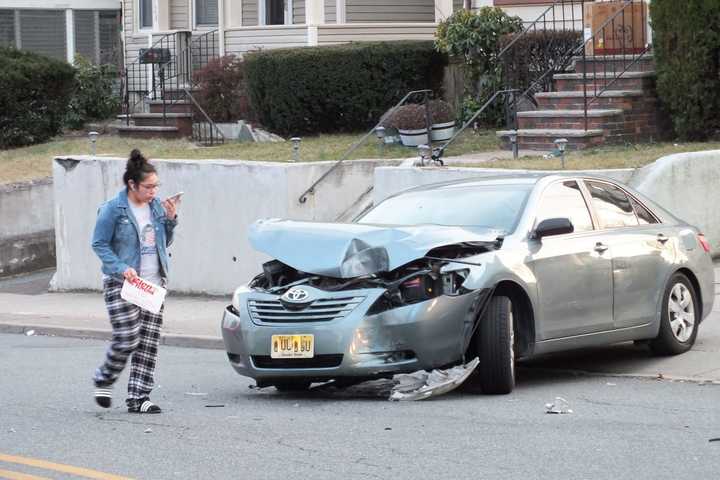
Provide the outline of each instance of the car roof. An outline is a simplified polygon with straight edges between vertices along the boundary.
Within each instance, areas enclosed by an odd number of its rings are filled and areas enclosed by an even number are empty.
[[[468,188],[495,185],[524,185],[533,186],[542,180],[549,180],[567,178],[583,178],[594,179],[619,183],[615,180],[601,175],[590,174],[586,174],[582,172],[518,172],[516,173],[491,175],[429,184],[416,187],[406,190],[402,193],[441,189],[460,188]]]

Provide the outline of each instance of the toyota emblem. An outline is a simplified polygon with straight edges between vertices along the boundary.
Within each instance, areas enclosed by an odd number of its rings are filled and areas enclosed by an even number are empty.
[[[309,294],[306,290],[299,288],[292,288],[286,292],[283,296],[286,301],[297,303],[302,303],[309,298]]]

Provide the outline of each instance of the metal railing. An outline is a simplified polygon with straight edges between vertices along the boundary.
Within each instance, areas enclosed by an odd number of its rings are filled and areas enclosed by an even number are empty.
[[[622,8],[609,18],[588,38],[584,41],[580,52],[583,60],[583,98],[585,131],[588,131],[588,106],[595,102],[612,86],[618,82],[623,76],[627,72],[645,56],[650,49],[647,39],[647,6],[644,1],[627,0]],[[588,53],[589,45],[592,49],[592,73],[588,76]],[[590,92],[588,88],[588,80],[592,80]]]
[[[192,37],[190,47],[193,72],[196,71],[206,66],[209,62],[211,60],[219,57],[219,30],[215,29],[201,35]]]
[[[432,93],[431,90],[424,89],[409,92],[396,104],[382,116],[375,126],[371,129],[345,152],[337,162],[314,182],[311,186],[302,193],[297,201],[301,204],[305,203],[308,195],[313,194],[317,185],[330,175],[341,163],[348,159],[351,154],[358,148],[375,132],[377,128],[383,125],[385,121],[391,117],[395,110],[407,102],[412,97],[421,95],[426,106],[426,124],[430,124],[429,111],[427,105],[429,98]]]
[[[163,100],[163,119],[166,115],[166,99],[168,91],[178,91],[189,82],[191,70],[188,51],[185,46],[191,32],[175,32],[163,36],[146,49],[140,49],[137,59],[126,66],[123,77],[124,81],[123,109],[128,126],[132,114],[142,105],[149,101]]]
[[[192,140],[205,146],[211,146],[224,143],[225,137],[217,126],[196,100],[188,89],[184,88],[183,90],[187,100],[191,103],[193,115],[192,120]]]

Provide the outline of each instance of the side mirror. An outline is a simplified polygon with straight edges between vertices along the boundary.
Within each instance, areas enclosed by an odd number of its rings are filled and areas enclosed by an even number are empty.
[[[533,235],[533,239],[541,239],[547,236],[552,236],[566,234],[574,232],[574,227],[568,218],[551,218],[541,221],[540,223],[536,228]]]

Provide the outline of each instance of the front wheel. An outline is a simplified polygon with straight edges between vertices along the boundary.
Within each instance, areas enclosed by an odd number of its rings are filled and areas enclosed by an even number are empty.
[[[682,353],[690,349],[694,344],[697,334],[700,316],[699,305],[695,290],[686,276],[681,273],[676,273],[671,277],[664,294],[660,322],[660,327],[658,336],[650,342],[651,351],[659,355],[674,355]]]
[[[512,301],[506,296],[496,296],[490,300],[485,313],[479,320],[480,322],[476,344],[479,355],[480,363],[478,367],[480,386],[483,392],[487,394],[506,394],[511,392],[515,386],[514,351],[514,327]]]

